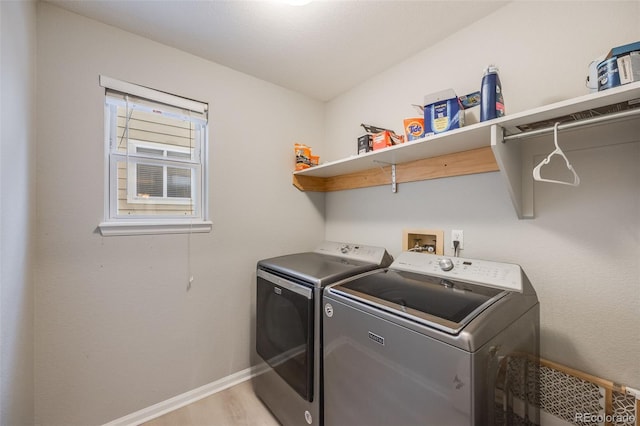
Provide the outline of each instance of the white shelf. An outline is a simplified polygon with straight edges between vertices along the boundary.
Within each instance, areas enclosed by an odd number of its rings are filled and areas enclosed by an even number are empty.
[[[491,126],[495,124],[505,129],[507,135],[520,132],[516,126],[552,119],[586,110],[614,104],[636,98],[640,98],[640,83],[633,83],[604,91],[591,94],[546,106],[503,117],[493,120],[472,125],[387,148],[326,163],[307,169],[294,172],[295,175],[327,178],[361,171],[376,167],[381,163],[386,164],[399,164],[420,159],[428,158],[490,146]]]
[[[563,116],[574,114],[579,112],[603,107],[635,99],[640,103],[640,82],[633,83],[567,100],[515,114],[503,117],[498,120],[493,121],[492,124],[497,124],[504,128],[506,136],[520,132],[516,126],[547,120],[553,120]]]
[[[505,117],[495,121],[491,131],[491,146],[501,173],[506,182],[516,213],[520,219],[535,217],[534,211],[532,165],[532,149],[525,147],[525,141],[530,137],[532,143],[538,142],[541,135],[537,132],[522,132],[517,126],[548,121],[548,128],[553,126],[553,122],[574,114],[584,116],[590,114],[577,114],[587,111],[618,104],[625,103],[637,105],[634,109],[621,114],[609,113],[610,120],[597,123],[587,118],[573,121],[566,121],[568,127],[576,128],[584,123],[581,135],[584,139],[583,144],[591,147],[602,146],[620,141],[640,141],[640,114],[636,114],[640,109],[640,81],[604,91],[591,94]],[[588,133],[595,133],[594,126],[601,135],[604,131],[605,137],[594,138]],[[504,137],[517,137],[517,139],[505,141]],[[621,115],[628,117],[612,119]],[[632,112],[633,116],[625,113]],[[546,140],[553,140],[549,136]]]
[[[519,127],[547,121],[552,121],[575,115],[579,118],[586,114],[578,114],[591,110],[630,101],[636,100],[640,108],[640,81],[604,91],[590,94],[492,120],[467,126],[462,128],[384,149],[327,163],[311,168],[294,172],[294,181],[297,176],[315,178],[335,178],[391,164],[399,164],[477,149],[491,146],[499,168],[506,181],[517,213],[520,218],[533,217],[532,204],[523,200],[523,184],[530,185],[523,178],[521,140],[510,141],[503,144],[503,138],[522,133],[522,140],[527,136]],[[640,134],[640,119],[636,117],[634,123],[638,122],[638,134]],[[607,122],[596,126],[611,126]],[[527,194],[533,190],[526,189]]]

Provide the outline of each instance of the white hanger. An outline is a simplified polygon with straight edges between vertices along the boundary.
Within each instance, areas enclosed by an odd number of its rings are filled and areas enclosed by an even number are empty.
[[[537,181],[555,183],[568,185],[573,186],[579,186],[580,182],[580,178],[579,177],[568,160],[564,153],[560,148],[558,144],[558,127],[560,123],[558,121],[554,126],[554,138],[555,150],[551,153],[536,166],[533,170],[533,178]],[[565,161],[567,167],[573,174],[574,178],[573,182],[562,181],[542,178],[540,175],[540,170],[543,165],[549,164],[550,160],[553,155],[558,155],[562,157]]]

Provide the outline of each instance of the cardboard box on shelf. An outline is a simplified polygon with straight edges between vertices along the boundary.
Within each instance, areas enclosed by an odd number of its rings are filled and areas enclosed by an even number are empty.
[[[373,150],[372,141],[372,135],[368,134],[366,134],[359,137],[358,138],[358,147],[357,152],[358,154],[362,154]]]
[[[633,51],[628,54],[618,57],[617,60],[619,72],[620,84],[626,84],[638,81],[640,81],[640,51]]]
[[[419,139],[424,137],[424,117],[409,118],[404,119],[404,123],[405,139],[407,142]]]
[[[640,51],[640,41],[636,41],[638,42],[630,43],[625,45],[612,48],[607,55],[605,59],[608,59],[614,57],[620,57],[628,54],[635,51]]]
[[[389,146],[404,143],[404,135],[397,135],[394,131],[366,124],[360,124],[371,138],[371,150],[378,150]],[[359,146],[359,154],[360,152],[360,137],[358,142]],[[362,143],[365,144],[364,135],[363,137]]]
[[[459,99],[452,88],[424,96],[424,116],[425,136],[441,133],[450,130],[464,126],[464,112]]]
[[[373,136],[372,146],[374,151],[398,144],[404,143],[404,136],[396,135],[393,131],[386,130],[375,134]]]
[[[598,89],[599,91],[626,84],[640,81],[640,41],[612,48],[608,53],[604,60],[597,65],[598,81]]]
[[[460,103],[463,109],[469,109],[480,105],[481,101],[481,94],[480,90],[475,92],[461,96],[459,98]]]
[[[393,145],[392,139],[389,131],[382,131],[384,132],[377,133],[373,135],[372,144],[372,148],[374,151],[388,147]]]

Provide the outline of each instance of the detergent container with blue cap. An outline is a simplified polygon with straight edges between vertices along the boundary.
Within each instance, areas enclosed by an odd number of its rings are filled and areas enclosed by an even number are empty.
[[[481,94],[481,103],[480,122],[500,117],[505,116],[505,110],[503,94],[500,79],[498,73],[498,68],[493,65],[491,65],[486,68],[482,81]]]

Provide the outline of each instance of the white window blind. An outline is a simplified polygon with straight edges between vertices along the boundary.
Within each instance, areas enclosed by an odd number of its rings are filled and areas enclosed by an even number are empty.
[[[187,99],[124,82],[101,77],[101,85],[107,85],[105,95],[105,150],[107,166],[108,194],[105,204],[105,222],[100,226],[103,233],[113,231],[115,225],[124,225],[130,232],[132,224],[146,229],[146,233],[156,233],[153,228],[171,232],[180,232],[186,230],[180,224],[188,224],[191,233],[195,224],[206,223],[207,105]]]

